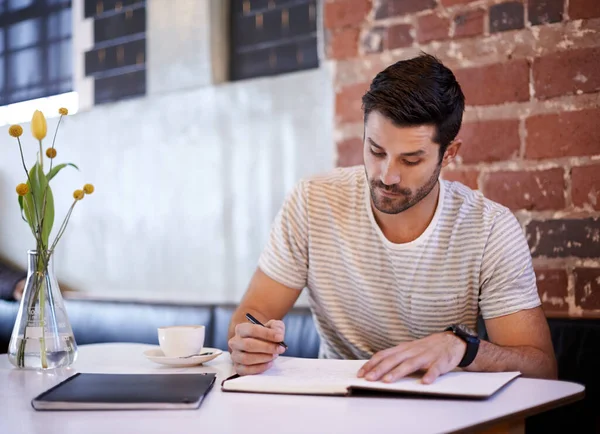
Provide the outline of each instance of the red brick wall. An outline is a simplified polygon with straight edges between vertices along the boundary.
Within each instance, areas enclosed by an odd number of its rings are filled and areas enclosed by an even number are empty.
[[[335,66],[336,111],[335,128],[339,166],[362,163],[362,118],[360,97],[375,73],[396,60],[415,56],[422,50],[435,55],[454,71],[465,93],[467,105],[460,137],[464,142],[458,163],[444,171],[443,176],[479,189],[488,197],[511,208],[522,224],[530,245],[538,278],[539,289],[547,316],[600,316],[600,0],[326,0],[324,9],[328,57]]]

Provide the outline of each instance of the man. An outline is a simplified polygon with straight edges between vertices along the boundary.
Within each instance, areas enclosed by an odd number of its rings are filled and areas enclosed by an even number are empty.
[[[284,350],[276,343],[284,339],[285,328],[281,319],[292,308],[303,287],[307,289],[312,312],[321,339],[320,358],[370,359],[356,374],[369,380],[391,382],[415,372],[424,372],[423,381],[427,383],[457,367],[473,371],[520,371],[526,376],[556,379],[556,365],[548,325],[541,309],[529,249],[518,222],[509,210],[461,184],[439,180],[440,170],[454,160],[462,142],[456,139],[462,120],[465,98],[452,72],[430,54],[395,63],[377,75],[362,100],[364,112],[364,166],[345,168],[299,182],[286,200],[273,225],[271,235],[247,291],[231,320],[229,347],[238,375],[263,373]],[[484,319],[489,341],[480,341],[474,330],[479,313]],[[244,316],[248,311],[268,327],[250,324]]]

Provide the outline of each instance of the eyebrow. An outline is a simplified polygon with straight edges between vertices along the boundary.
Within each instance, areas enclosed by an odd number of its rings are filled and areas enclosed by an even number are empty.
[[[411,152],[403,153],[400,154],[401,157],[417,157],[421,156],[426,153],[423,149],[419,149],[419,150]],[[369,137],[367,139],[370,145],[381,150],[385,150],[383,148],[376,143]]]

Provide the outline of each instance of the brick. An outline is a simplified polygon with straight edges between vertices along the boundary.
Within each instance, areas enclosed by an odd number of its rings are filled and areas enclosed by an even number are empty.
[[[441,4],[445,7],[451,7],[451,6],[467,4],[478,0],[441,0]]]
[[[600,90],[600,53],[600,47],[572,49],[555,53],[535,59],[532,66],[535,92],[536,98],[545,99],[567,94],[590,93]]]
[[[568,10],[570,19],[587,19],[596,17],[600,17],[600,2],[597,0],[569,0],[569,8]]]
[[[596,259],[600,257],[600,218],[587,218],[583,219],[558,219],[541,221],[533,220],[526,225],[526,234],[533,257],[547,257],[560,258],[571,257]]]
[[[482,35],[484,31],[484,27],[485,11],[481,9],[477,9],[458,14],[454,18],[455,28],[453,37],[458,38]]]
[[[526,126],[527,132],[525,158],[538,159],[572,156],[583,156],[600,154],[600,128],[598,128],[598,122],[600,118],[600,109],[594,108],[585,110],[565,112],[554,114],[546,114],[533,116],[526,119]]]
[[[339,31],[329,32],[328,43],[328,57],[331,59],[343,60],[357,56],[358,52],[359,28],[346,28]]]
[[[436,0],[375,0],[374,4],[375,14],[375,19],[382,19],[397,16],[413,13],[432,8],[436,6]]]
[[[592,310],[600,310],[600,268],[574,268],[575,284],[575,304],[583,309]]]
[[[524,28],[524,8],[521,2],[514,1],[512,2],[507,2],[491,6],[489,10],[489,25],[490,33],[521,29]]]
[[[420,43],[424,43],[435,40],[442,40],[449,38],[450,20],[446,18],[438,16],[435,12],[417,17],[417,41]]]
[[[568,305],[566,301],[568,294],[568,278],[566,270],[554,269],[535,269],[539,297],[542,301],[542,306],[545,312],[558,311],[563,312],[568,310]]]
[[[361,139],[357,138],[351,138],[338,143],[337,148],[338,153],[337,164],[338,167],[347,167],[364,164],[363,151],[363,143]]]
[[[367,90],[369,89],[370,83],[360,83],[354,85],[348,86],[341,89],[336,95],[336,119],[338,123],[357,122],[363,120],[362,105],[362,97]]]
[[[520,148],[519,125],[519,120],[491,120],[493,121],[474,122],[464,123],[459,131],[458,138],[462,139],[462,145],[459,154],[465,164],[500,161],[511,159],[518,154]]]
[[[519,59],[506,62],[470,68],[459,69],[455,71],[455,75],[465,95],[466,105],[488,105],[501,104],[507,102],[518,102],[529,101],[530,97],[529,92],[529,65],[526,59]]]
[[[369,29],[363,36],[361,40],[361,45],[363,53],[369,54],[383,52],[384,41],[387,33],[387,29],[382,27],[377,26]]]
[[[326,29],[336,29],[348,26],[356,26],[362,23],[366,18],[371,9],[371,0],[337,0],[332,2],[326,2],[324,5],[324,25]]]
[[[564,8],[564,0],[529,0],[528,7],[528,21],[533,25],[538,25],[562,21]]]
[[[447,169],[447,168],[442,171],[442,178],[449,181],[456,181],[461,183],[474,190],[478,190],[478,179],[479,173],[477,170],[459,169]]]
[[[410,32],[413,27],[407,24],[398,24],[388,27],[385,39],[385,49],[389,50],[397,48],[407,47],[412,45],[414,40]]]
[[[501,171],[489,173],[484,183],[482,191],[487,198],[502,204],[513,210],[557,210],[565,208],[565,189],[564,172],[562,168],[539,171]]]
[[[572,200],[574,205],[578,207],[588,207],[596,210],[600,210],[600,164],[586,166],[574,167],[573,166],[571,174]]]

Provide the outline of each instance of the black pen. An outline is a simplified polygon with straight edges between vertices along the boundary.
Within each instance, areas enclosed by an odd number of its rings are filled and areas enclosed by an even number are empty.
[[[265,327],[264,325],[249,313],[246,313],[245,315],[248,320],[254,324],[256,324]],[[278,344],[282,346],[286,349],[288,349],[288,347],[283,341],[278,343]]]

